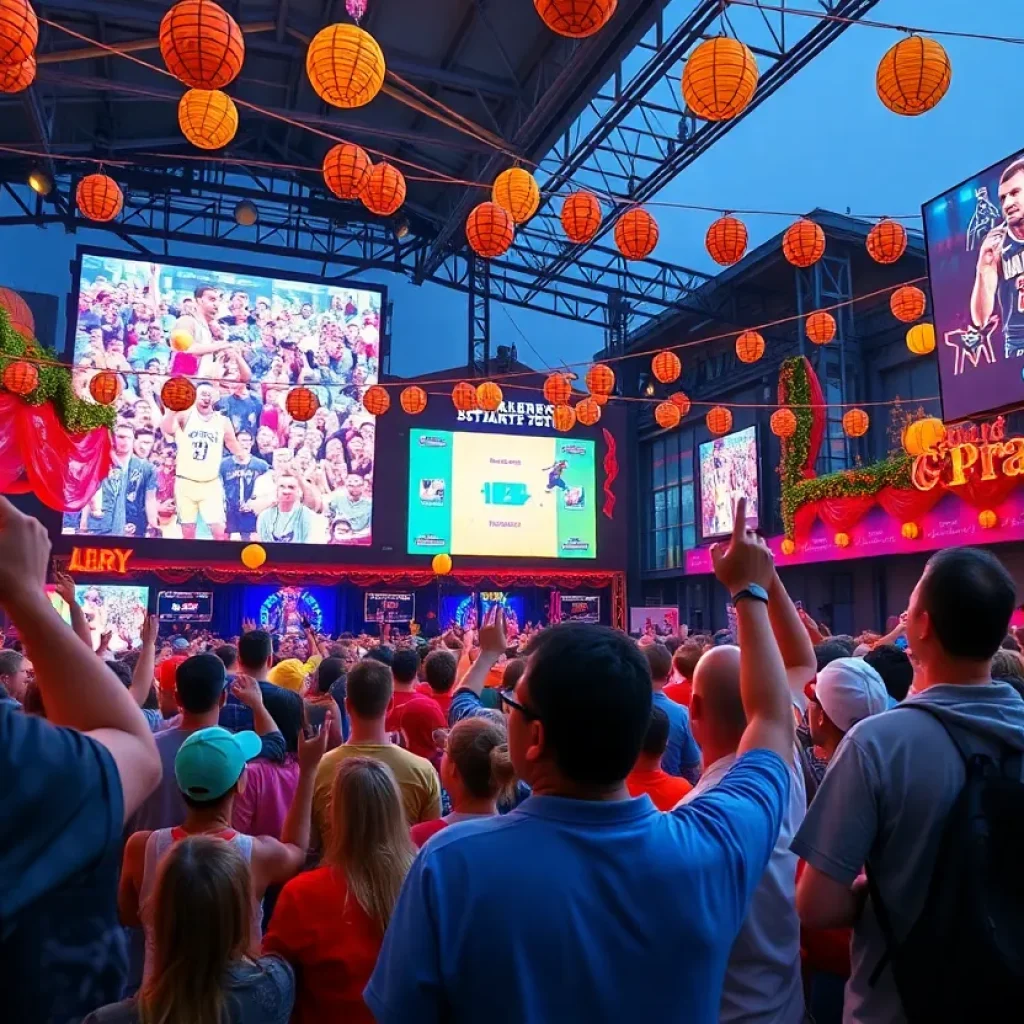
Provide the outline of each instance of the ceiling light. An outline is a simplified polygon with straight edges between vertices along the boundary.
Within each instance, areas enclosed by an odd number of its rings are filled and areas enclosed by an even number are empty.
[[[28,184],[36,193],[42,196],[48,195],[53,189],[54,185],[52,177],[44,170],[36,168],[32,170],[28,176]]]

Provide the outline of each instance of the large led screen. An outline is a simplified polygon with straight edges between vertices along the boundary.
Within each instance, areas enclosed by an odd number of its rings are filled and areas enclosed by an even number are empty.
[[[147,615],[149,590],[148,586],[91,584],[76,585],[76,601],[81,606],[92,636],[94,648],[98,647],[101,637],[105,634],[110,633],[109,650],[116,652],[139,647],[141,643],[141,632]]]
[[[701,505],[701,530],[704,538],[716,537],[731,533],[734,523],[734,508],[738,499],[745,496],[747,500],[746,516],[748,527],[757,528],[759,515],[758,502],[759,493],[758,458],[756,428],[750,427],[701,444],[699,450]]]
[[[364,391],[379,379],[381,292],[86,253],[81,257],[74,339],[75,387],[81,398],[91,401],[89,383],[100,370],[115,372],[119,382],[113,468],[83,512],[64,516],[64,533],[85,535],[258,541],[262,543],[368,545],[371,541],[375,423],[360,403]],[[179,413],[163,408],[160,389],[171,376],[187,378],[197,388],[194,404]],[[321,405],[308,423],[292,419],[284,404],[289,390],[298,384],[312,389]]]
[[[408,553],[421,554],[484,555],[553,558],[596,558],[596,533],[595,448],[593,441],[554,437],[525,436],[414,429],[410,431]]]

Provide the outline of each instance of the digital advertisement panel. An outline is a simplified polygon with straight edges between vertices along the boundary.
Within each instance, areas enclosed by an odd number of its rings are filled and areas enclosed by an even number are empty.
[[[679,628],[679,607],[667,606],[648,607],[631,607],[629,612],[630,632],[634,634],[641,634],[661,636],[668,636],[677,633]]]
[[[407,623],[415,618],[415,595],[411,592],[367,592],[364,596],[364,622]]]
[[[597,554],[596,531],[595,446],[592,440],[419,429],[410,430],[408,549],[409,554],[493,555],[506,557],[595,558]]]
[[[142,628],[147,615],[149,591],[148,586],[87,584],[76,586],[76,601],[82,608],[92,636],[94,648],[98,647],[100,639],[105,633],[110,633],[109,650],[115,653],[141,645]]]
[[[160,622],[209,622],[212,618],[213,593],[209,591],[160,591],[157,597],[157,615]]]
[[[758,457],[756,427],[750,427],[701,444],[699,450],[700,487],[701,493],[701,531],[704,538],[724,536],[733,530],[735,503],[741,495],[747,498],[747,523],[752,529],[758,526],[758,498],[759,492]]]
[[[1024,402],[1024,152],[1018,152],[924,205],[923,212],[944,421],[952,422]]]
[[[101,371],[115,372],[118,384],[113,468],[83,512],[64,515],[63,533],[77,535],[258,541],[262,543],[370,545],[376,420],[362,407],[361,396],[379,377],[381,292],[242,273],[82,253],[73,333],[76,394],[91,402],[90,382]],[[160,392],[169,377],[185,377],[196,388],[192,404],[179,412],[164,409]],[[313,390],[320,406],[308,422],[293,420],[286,410],[286,395],[298,384]]]
[[[595,623],[600,622],[600,597],[596,595],[568,595],[562,594],[560,598],[560,605],[561,617],[563,621],[573,621]]]

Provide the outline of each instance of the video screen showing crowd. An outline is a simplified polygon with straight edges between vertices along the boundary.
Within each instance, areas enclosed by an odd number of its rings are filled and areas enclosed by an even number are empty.
[[[89,382],[101,370],[119,376],[112,470],[84,510],[64,516],[63,533],[79,535],[258,541],[262,543],[370,545],[376,422],[361,404],[364,391],[379,380],[381,293],[86,254],[82,255],[74,352],[76,394],[90,402]],[[181,412],[164,408],[160,390],[171,377],[186,377],[196,388],[195,403]],[[285,407],[289,391],[300,384],[316,393],[320,406],[309,421],[294,420]]]

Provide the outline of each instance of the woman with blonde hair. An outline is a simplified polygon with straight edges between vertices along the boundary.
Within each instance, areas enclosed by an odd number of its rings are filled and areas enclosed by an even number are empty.
[[[341,763],[332,789],[330,838],[321,868],[296,876],[282,889],[263,946],[264,952],[282,955],[296,971],[298,983],[293,1024],[340,1021],[350,1024],[372,1024],[373,1018],[361,995],[375,967],[382,940],[405,877],[415,857],[396,780],[389,766],[367,757],[351,757]]]
[[[196,835],[177,842],[163,858],[152,900],[155,946],[154,970],[135,999],[109,1005],[90,1014],[82,1024],[288,1024],[294,1001],[294,975],[288,963],[273,954],[254,959],[248,955],[252,938],[250,867],[234,845],[213,837]]]

